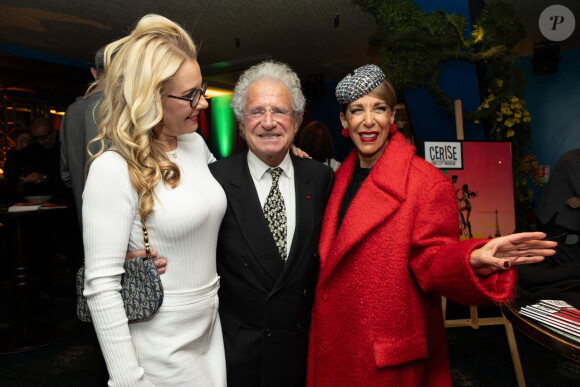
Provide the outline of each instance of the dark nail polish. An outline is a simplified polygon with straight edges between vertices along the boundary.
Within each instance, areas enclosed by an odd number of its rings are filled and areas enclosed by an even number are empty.
[[[509,268],[510,266],[510,265],[508,261],[504,261],[503,266],[505,268]]]

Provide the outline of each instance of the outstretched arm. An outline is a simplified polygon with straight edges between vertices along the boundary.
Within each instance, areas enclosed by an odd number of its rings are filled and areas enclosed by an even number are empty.
[[[511,266],[525,264],[541,262],[547,256],[554,255],[557,242],[543,240],[547,235],[541,232],[526,232],[495,238],[480,248],[473,250],[469,261],[471,266],[477,275],[486,276],[496,271],[509,269]]]

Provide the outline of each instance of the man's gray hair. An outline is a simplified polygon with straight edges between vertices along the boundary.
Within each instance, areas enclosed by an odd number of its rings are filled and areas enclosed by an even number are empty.
[[[303,118],[306,100],[302,91],[300,81],[296,73],[286,64],[274,61],[266,61],[251,67],[242,74],[235,86],[231,104],[238,122],[243,123],[247,92],[252,83],[265,79],[270,79],[281,83],[290,91],[292,102],[293,117],[298,117],[297,124],[299,128]]]

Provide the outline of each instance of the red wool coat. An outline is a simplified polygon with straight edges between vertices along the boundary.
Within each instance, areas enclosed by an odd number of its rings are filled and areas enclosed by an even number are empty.
[[[414,150],[399,133],[394,133],[382,155],[350,204],[337,235],[335,235],[339,207],[358,158],[354,149],[336,173],[333,190],[325,211],[319,246],[320,270],[312,316],[309,347],[307,379],[308,386],[451,386],[448,356],[441,309],[440,294],[465,305],[500,302],[512,296],[515,274],[512,269],[483,278],[476,277],[467,262],[471,251],[487,242],[480,240],[458,241],[459,233],[457,209],[451,183],[441,172],[414,154]]]

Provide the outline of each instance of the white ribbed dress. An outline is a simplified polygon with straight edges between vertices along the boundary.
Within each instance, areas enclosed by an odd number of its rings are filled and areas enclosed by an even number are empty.
[[[204,386],[226,386],[225,359],[221,329],[217,312],[219,280],[216,273],[216,247],[219,228],[226,209],[226,195],[206,166],[215,160],[200,135],[196,133],[179,137],[176,162],[180,166],[182,173],[179,185],[175,190],[161,184],[156,188],[155,211],[147,221],[151,247],[168,261],[166,273],[161,276],[165,293],[163,305],[155,315],[146,321],[127,323],[119,290],[126,251],[144,249],[141,225],[137,209],[137,195],[130,183],[126,161],[113,151],[105,152],[92,163],[83,196],[83,232],[86,267],[86,282],[85,291],[99,341],[109,372],[109,386],[154,385]]]

